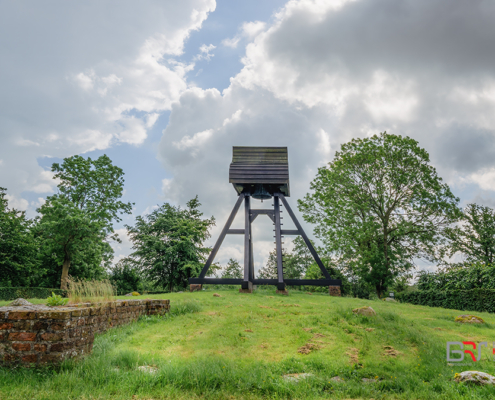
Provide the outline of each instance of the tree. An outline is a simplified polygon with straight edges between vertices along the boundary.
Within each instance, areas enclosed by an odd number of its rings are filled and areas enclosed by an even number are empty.
[[[0,286],[8,287],[17,286],[29,286],[34,276],[39,273],[38,269],[39,265],[37,258],[37,245],[31,232],[30,228],[32,221],[26,219],[25,213],[14,209],[9,209],[6,194],[7,189],[0,187]]]
[[[209,230],[214,223],[214,218],[202,219],[202,215],[199,211],[200,204],[197,197],[187,202],[187,207],[183,209],[166,203],[144,217],[137,216],[135,226],[126,225],[130,239],[133,244],[133,252],[131,257],[147,277],[154,281],[156,286],[168,287],[171,292],[175,287],[184,288],[188,283],[188,278],[198,276],[203,265],[209,249],[203,246],[204,241],[210,237]]]
[[[495,213],[493,209],[475,204],[469,204],[464,208],[460,225],[446,230],[446,234],[450,242],[448,247],[446,247],[446,254],[451,257],[458,252],[462,253],[466,258],[466,262],[470,263],[479,262],[487,264],[493,264],[495,256]]]
[[[242,279],[244,274],[243,272],[243,268],[242,268],[237,260],[230,258],[225,269],[222,274],[221,278],[240,279]]]
[[[457,206],[458,200],[429,163],[429,154],[410,138],[384,133],[369,138],[355,139],[343,145],[328,166],[319,169],[316,177],[311,184],[312,194],[308,194],[298,203],[306,221],[316,224],[315,233],[323,242],[328,252],[335,254],[340,258],[339,263],[345,263],[367,282],[373,285],[379,297],[396,277],[412,269],[416,258],[421,258],[433,261],[440,257],[437,248],[443,242],[445,230],[460,217],[460,211]]]
[[[57,194],[48,197],[46,203],[37,210],[42,215],[36,230],[43,241],[43,257],[61,267],[61,288],[66,288],[66,281],[72,264],[79,267],[80,272],[87,277],[94,278],[104,273],[103,263],[109,264],[113,252],[108,242],[109,239],[119,240],[113,229],[113,221],[121,221],[120,214],[125,213],[131,213],[132,204],[120,202],[123,192],[124,181],[122,169],[113,165],[109,157],[104,155],[95,160],[76,155],[65,159],[62,164],[54,163],[51,171],[55,172],[54,179],[60,180]]]
[[[284,278],[291,279],[300,279],[304,271],[304,265],[300,263],[299,259],[291,253],[287,252],[284,249],[282,253],[283,263],[283,272]],[[264,267],[259,270],[258,274],[261,279],[278,279],[277,260],[276,249],[274,249],[269,255],[267,263]]]
[[[113,285],[117,288],[118,293],[126,293],[134,291],[139,291],[141,283],[141,277],[138,269],[130,259],[124,258],[111,268],[110,280]]]

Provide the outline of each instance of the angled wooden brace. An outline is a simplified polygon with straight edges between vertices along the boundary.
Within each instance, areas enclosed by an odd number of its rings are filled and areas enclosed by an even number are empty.
[[[199,277],[201,279],[205,278],[206,274],[212,263],[225,237],[228,232],[233,221],[239,209],[241,204],[245,197],[245,195],[241,193],[238,198],[230,215],[223,229],[204,266]]]
[[[311,253],[317,264],[321,270],[323,274],[326,279],[330,280],[331,278],[328,272],[321,261],[311,242],[310,241],[296,217],[289,205],[283,194],[279,193],[275,195],[281,199],[283,204],[286,208],[288,213],[296,226],[299,232]]]

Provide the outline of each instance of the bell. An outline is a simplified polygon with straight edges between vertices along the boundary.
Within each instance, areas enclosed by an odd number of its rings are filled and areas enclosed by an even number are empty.
[[[261,200],[268,199],[270,199],[272,196],[263,186],[262,184],[256,184],[255,187],[254,193],[252,195],[253,198]]]

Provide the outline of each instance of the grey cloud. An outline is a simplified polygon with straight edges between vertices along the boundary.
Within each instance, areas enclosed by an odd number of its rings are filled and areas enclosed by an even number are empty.
[[[287,17],[281,27],[268,38],[267,46],[272,57],[278,58],[296,68],[300,66],[301,70],[319,73],[334,70],[352,74],[353,79],[362,75],[367,76],[375,70],[384,68],[401,73],[411,73],[416,75],[422,71],[452,74],[492,74],[495,67],[495,27],[493,23],[495,4],[489,0],[463,1],[434,0],[428,1],[406,0],[362,0],[347,3],[338,11],[329,11],[317,21],[314,15],[303,10]],[[300,79],[313,79],[304,73]]]
[[[495,157],[495,131],[481,129],[470,126],[454,125],[439,133],[434,143],[435,153],[435,158],[440,160],[445,168],[452,168],[460,172],[473,172],[485,167],[494,165]]]

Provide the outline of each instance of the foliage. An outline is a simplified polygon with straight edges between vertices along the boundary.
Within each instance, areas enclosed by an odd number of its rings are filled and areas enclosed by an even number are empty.
[[[333,265],[330,259],[326,258],[322,258],[321,260],[332,279],[341,279],[341,295],[343,296],[352,295],[352,290],[351,285],[347,277],[337,268]],[[322,279],[324,278],[323,274],[321,270],[313,259],[313,263],[307,268],[304,279]],[[328,293],[328,287],[306,286],[305,290],[312,292],[317,292]]]
[[[202,219],[202,214],[199,210],[200,205],[197,196],[187,203],[187,207],[183,209],[166,203],[144,217],[137,216],[135,226],[126,225],[134,251],[130,258],[136,267],[140,269],[146,277],[152,280],[157,287],[168,287],[171,292],[173,288],[185,288],[188,284],[188,279],[199,275],[209,249],[203,246],[204,241],[210,237],[209,230],[214,223],[214,218]]]
[[[119,294],[125,294],[131,292],[135,290],[141,290],[141,286],[142,280],[139,269],[136,267],[132,261],[132,259],[125,258],[120,260],[116,265],[110,268],[110,274],[109,279]]]
[[[422,271],[418,274],[417,286],[419,290],[425,291],[429,290],[444,291],[467,290],[480,288],[485,289],[495,289],[495,266],[490,264],[476,263],[467,263],[453,266],[433,273]]]
[[[395,292],[402,292],[408,289],[409,285],[409,281],[412,277],[412,274],[406,274],[396,278],[392,286],[392,287]]]
[[[31,299],[45,299],[49,297],[51,293],[55,293],[64,297],[68,296],[66,290],[57,289],[40,287],[0,287],[0,300],[14,300],[18,298]]]
[[[71,303],[90,302],[110,301],[115,299],[116,292],[115,288],[108,279],[100,280],[85,280],[69,277],[67,278],[68,285],[68,296]]]
[[[432,307],[440,307],[448,309],[465,310],[480,312],[486,312],[495,313],[495,289],[476,288],[467,290],[420,290],[409,292],[398,293],[396,297],[399,301],[404,302]]]
[[[301,279],[306,272],[307,268],[314,262],[314,260],[305,243],[301,237],[298,237],[293,240],[294,245],[292,251],[282,250],[283,267],[284,278],[291,279]],[[277,261],[276,248],[270,252],[266,265],[259,270],[259,277],[262,279],[277,279],[278,276],[277,271]]]
[[[134,292],[136,291],[132,292],[132,296],[140,296],[139,292]]]
[[[238,261],[232,258],[230,258],[225,269],[222,274],[220,278],[241,279],[243,278],[243,269],[240,265]]]
[[[40,272],[38,271],[39,263],[37,259],[37,245],[30,230],[31,225],[31,221],[25,217],[25,213],[14,209],[9,209],[5,190],[7,189],[0,187],[0,286],[29,286]]]
[[[465,256],[467,262],[480,262],[488,264],[494,263],[495,251],[495,211],[491,208],[475,204],[469,204],[464,208],[460,225],[453,228],[446,229],[446,235],[450,241],[449,245],[446,249],[446,254],[450,257],[459,252]]]
[[[383,133],[366,139],[355,139],[343,145],[328,166],[319,169],[316,177],[311,184],[312,194],[307,194],[303,200],[299,200],[299,207],[306,221],[316,224],[315,233],[324,243],[328,252],[338,256],[341,263],[345,264],[375,288],[378,296],[399,276],[414,268],[414,259],[421,258],[433,261],[439,257],[437,249],[442,242],[444,230],[459,218],[458,200],[429,163],[429,154],[412,138]]]
[[[63,299],[61,295],[58,295],[53,292],[52,291],[52,296],[48,297],[47,300],[47,306],[62,306],[67,304],[69,300],[70,299],[64,298]]]
[[[54,178],[60,181],[57,194],[48,197],[46,203],[37,210],[41,215],[36,231],[43,243],[42,249],[44,264],[52,270],[57,278],[61,276],[61,287],[65,289],[70,267],[78,266],[75,271],[71,270],[73,276],[97,278],[104,275],[103,263],[109,264],[113,252],[107,240],[111,239],[118,240],[113,229],[113,221],[121,221],[119,214],[131,212],[132,204],[120,201],[123,191],[124,182],[122,169],[113,165],[109,157],[104,155],[95,160],[75,155],[64,159],[63,164],[53,163]]]

